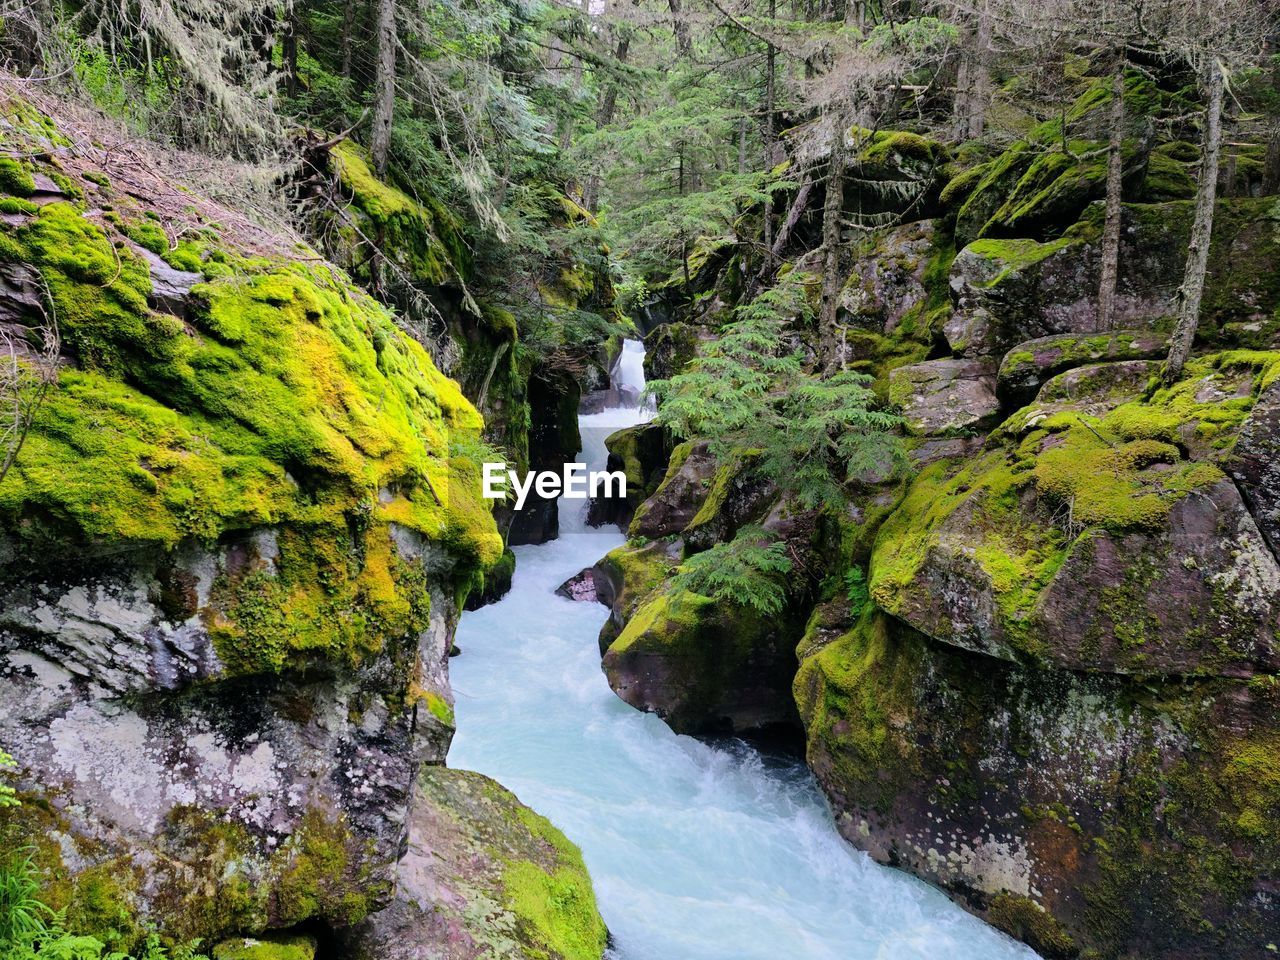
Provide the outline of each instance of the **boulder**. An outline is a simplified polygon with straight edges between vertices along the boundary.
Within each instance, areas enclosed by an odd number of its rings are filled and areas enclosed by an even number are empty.
[[[850,629],[817,617],[803,651],[794,691],[806,729],[808,761],[833,806],[839,830],[854,846],[949,891],[959,903],[1033,947],[1043,958],[1106,957],[1253,958],[1280,923],[1280,909],[1269,892],[1279,863],[1271,838],[1280,827],[1274,800],[1280,793],[1274,758],[1279,735],[1273,685],[1242,681],[1124,676],[1058,670],[1050,664],[1016,664],[932,641],[890,617],[869,611]]]
[[[613,524],[624,530],[628,527],[637,509],[659,484],[665,472],[671,452],[671,439],[665,428],[647,422],[613,432],[605,440],[608,456],[606,469],[612,472],[623,472],[626,477],[626,498],[606,497],[593,498],[588,509],[588,523],[593,526]]]
[[[1054,240],[981,238],[962,248],[952,265],[950,280],[953,310],[943,330],[953,352],[968,357],[1000,357],[1020,343],[1058,334],[1099,334],[1096,305],[1099,281],[1102,210],[1096,205],[1085,212],[1083,219]],[[1280,254],[1280,241],[1272,227],[1271,204],[1264,200],[1231,198],[1218,201],[1200,331],[1200,339],[1229,338],[1248,346],[1262,346],[1275,335],[1274,312],[1280,304],[1280,292],[1270,280],[1270,266]],[[1129,330],[1151,331],[1162,328],[1172,314],[1181,280],[1193,211],[1190,201],[1124,205],[1114,324]]]
[[[933,220],[922,220],[871,234],[874,239],[869,249],[856,251],[851,274],[840,294],[838,305],[847,321],[857,328],[891,333],[905,316],[919,309],[930,298],[925,276],[933,256],[936,227]]]
[[[710,453],[706,442],[686,441],[675,448],[671,455],[666,474],[655,492],[637,508],[629,532],[630,536],[657,539],[683,532],[698,513],[708,496],[711,485],[717,473],[717,463]]]
[[[659,540],[639,547],[629,545],[617,548],[598,561],[592,569],[593,584],[599,601],[610,607],[610,615],[601,629],[599,637],[600,652],[602,656],[618,636],[639,604],[651,593],[661,585],[679,563],[683,545],[680,541]]]
[[[1142,399],[1114,398],[1090,412],[1068,403],[1029,407],[1008,420],[977,457],[962,461],[939,461],[923,469],[877,535],[871,558],[871,594],[879,606],[935,640],[1005,660],[1045,662],[1074,671],[1244,677],[1280,669],[1280,569],[1240,494],[1213,461],[1254,403],[1251,388],[1270,369],[1267,355],[1195,360],[1183,382]]]
[[[685,367],[697,354],[700,344],[709,339],[708,330],[692,324],[674,321],[661,324],[650,331],[644,338],[645,349],[644,368],[646,381],[669,379],[683,371]]]
[[[472,772],[432,767],[423,769],[415,785],[404,850],[398,864],[396,893],[391,905],[353,928],[336,931],[341,956],[350,960],[518,960],[535,957],[551,960],[600,960],[609,939],[581,853],[554,825],[528,808],[497,782]]]
[[[1227,466],[1228,471],[1237,484],[1257,525],[1273,553],[1280,556],[1280,381],[1265,387],[1241,429]]]
[[[795,723],[795,708],[789,690],[795,667],[795,642],[801,630],[786,616],[765,616],[753,610],[688,592],[663,588],[643,599],[605,653],[602,665],[611,687],[620,698],[638,709],[658,714],[677,733],[712,734],[755,732]]]
[[[593,568],[586,568],[573,576],[560,585],[555,591],[557,595],[576,602],[603,602],[597,593]]]
[[[917,436],[943,437],[977,433],[993,427],[1000,419],[1000,409],[996,394],[996,364],[991,360],[941,359],[896,368],[890,372],[890,396],[901,408],[908,431]]]
[[[1021,406],[1035,399],[1042,385],[1055,375],[1077,367],[1108,361],[1112,362],[1162,359],[1168,352],[1167,338],[1161,335],[1142,331],[1118,331],[1087,336],[1064,334],[1040,338],[1016,345],[1002,358],[997,377],[997,392],[1002,402],[1014,407]]]

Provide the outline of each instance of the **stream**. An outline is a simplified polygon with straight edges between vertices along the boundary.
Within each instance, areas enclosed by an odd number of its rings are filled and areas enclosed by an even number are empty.
[[[565,600],[552,593],[559,584],[625,541],[615,527],[593,530],[585,525],[586,500],[560,502],[560,539],[544,545],[516,547],[517,567],[512,590],[502,601],[462,616],[456,639],[464,654],[450,663],[458,728],[448,763],[492,776],[550,819],[581,847],[595,884],[600,910],[615,940],[610,960],[1034,960],[1036,954],[964,912],[936,889],[874,862],[842,840],[811,774],[799,760],[771,758],[738,741],[712,744],[672,733],[657,717],[635,711],[613,695],[601,670],[596,636],[608,613],[602,605]],[[634,404],[580,417],[588,469],[604,469],[604,436],[648,416]],[[642,346],[628,340],[614,375],[623,396],[632,398],[643,385]]]

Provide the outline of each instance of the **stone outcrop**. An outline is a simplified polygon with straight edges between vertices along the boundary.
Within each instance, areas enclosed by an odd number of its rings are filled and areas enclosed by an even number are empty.
[[[508,557],[480,488],[475,449],[484,423],[473,406],[388,312],[331,265],[172,184],[170,197],[130,190],[128,169],[100,171],[100,156],[58,147],[57,192],[38,203],[5,197],[15,214],[0,242],[0,315],[17,328],[34,319],[26,282],[38,274],[58,317],[63,349],[57,387],[49,391],[0,490],[0,745],[15,757],[19,806],[0,809],[0,850],[31,848],[43,898],[74,927],[123,952],[140,951],[150,929],[172,942],[204,940],[219,958],[309,957],[323,940],[391,906],[414,866],[404,841],[475,844],[478,835],[423,837],[421,807],[441,797],[418,788],[420,770],[443,764],[454,726],[447,665],[459,604]],[[533,859],[492,881],[517,918],[508,932],[516,945],[550,958],[600,957],[604,935],[579,858],[549,825],[502,798],[511,813],[504,838]],[[562,920],[595,932],[568,946],[537,925]],[[520,899],[562,889],[567,899],[535,919]],[[166,234],[139,196],[187,219]],[[448,904],[457,911],[483,908],[461,887]],[[440,829],[488,831],[476,818],[460,817]],[[52,172],[47,156],[23,161]],[[30,135],[50,136],[42,121]]]
[[[1115,329],[1096,329],[1105,151],[1060,155],[1049,145],[1020,143],[955,175],[937,200],[944,217],[905,203],[894,226],[859,231],[843,251],[850,263],[840,305],[842,363],[873,378],[876,392],[904,418],[910,481],[850,484],[848,509],[826,509],[812,541],[796,530],[782,535],[813,572],[780,620],[808,620],[788,664],[775,634],[680,586],[679,564],[732,538],[737,528],[774,519],[778,492],[752,482],[748,453],[718,465],[696,441],[678,446],[663,483],[637,511],[630,546],[601,562],[618,585],[601,645],[606,673],[622,698],[688,732],[737,729],[762,687],[753,663],[794,675],[792,695],[805,730],[807,759],[835,810],[840,831],[857,847],[946,889],[961,904],[1050,958],[1247,959],[1273,951],[1280,925],[1273,889],[1278,860],[1280,616],[1277,341],[1280,324],[1274,197],[1219,200],[1197,353],[1174,385],[1159,380],[1189,233],[1194,187],[1183,152],[1152,145],[1139,127],[1125,157],[1124,207]],[[875,209],[885,198],[877,184],[859,181],[845,195],[851,210]],[[811,237],[788,252],[788,268],[821,279]],[[1088,95],[1069,110],[1070,123],[1092,130],[1101,96]],[[1130,81],[1125,97],[1142,110],[1147,82]],[[799,354],[814,360],[814,339],[800,337]]]
[[[492,780],[474,773],[432,767],[424,768],[417,781],[394,902],[342,936],[343,955],[354,960],[517,960],[537,956],[577,960],[598,960],[606,945],[607,935],[580,852],[553,826]]]
[[[948,358],[895,368],[890,374],[890,394],[901,407],[906,427],[912,434],[924,436],[953,436],[983,432],[996,424],[1000,418],[1000,406],[996,394],[996,365],[989,360],[973,360]]]

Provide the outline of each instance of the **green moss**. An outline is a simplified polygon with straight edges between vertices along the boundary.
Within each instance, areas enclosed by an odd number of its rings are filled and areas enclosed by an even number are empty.
[[[170,245],[168,236],[163,227],[156,221],[149,219],[144,219],[138,222],[125,225],[123,229],[127,236],[144,248],[158,255],[166,255],[169,251]]]
[[[1062,924],[1038,904],[1028,898],[1009,894],[1000,894],[993,899],[987,913],[987,919],[993,926],[1026,943],[1047,960],[1067,960],[1079,954],[1073,939]]]
[[[352,205],[373,222],[372,236],[384,253],[399,263],[418,281],[427,284],[442,284],[468,268],[469,256],[461,235],[460,223],[440,203],[429,197],[416,198],[375,176],[370,168],[367,153],[346,139],[331,151],[340,181],[350,193]],[[372,279],[361,274],[360,264],[369,258],[359,250],[364,240],[352,235],[350,265],[358,280]]]
[[[1148,160],[1142,191],[1142,198],[1150,202],[1191,199],[1196,195],[1197,189],[1196,181],[1189,170],[1186,163],[1174,158],[1164,149],[1173,145],[1168,144],[1153,151]]]
[[[548,821],[527,808],[520,808],[519,819],[534,836],[548,842],[556,852],[556,865],[549,870],[532,861],[520,860],[510,863],[503,872],[502,881],[506,903],[516,916],[532,957],[538,960],[599,960],[607,944],[608,932],[599,915],[592,886],[579,850]]]
[[[357,923],[367,915],[379,896],[389,892],[373,882],[370,872],[371,841],[359,841],[342,818],[331,818],[313,807],[304,815],[297,829],[283,845],[280,854],[283,864],[277,875],[276,912],[280,926],[291,926],[312,917],[323,916],[331,922],[346,925]]]
[[[35,214],[39,208],[36,204],[19,197],[6,196],[0,198],[0,213],[6,214],[29,215]]]
[[[961,464],[942,462],[928,466],[913,480],[900,504],[879,529],[871,556],[870,589],[872,599],[889,613],[899,612],[930,552],[941,545],[943,524],[959,510],[967,511],[963,529],[974,531],[964,551],[989,579],[1000,617],[1001,634],[1019,651],[1035,656],[1039,653],[1031,619],[1040,593],[1050,581],[1076,542],[1084,543],[1093,528],[1119,533],[1162,530],[1174,503],[1223,479],[1215,459],[1229,446],[1264,382],[1275,375],[1280,353],[1237,351],[1196,359],[1187,367],[1187,379],[1143,399],[1124,403],[1099,418],[1070,408],[1049,415],[1034,405],[1015,415],[995,434],[985,453]]]
[[[356,658],[416,629],[425,613],[425,588],[394,555],[390,524],[398,524],[447,549],[456,559],[459,582],[499,560],[503,547],[480,491],[479,464],[454,452],[459,441],[479,435],[481,420],[454,383],[438,372],[423,349],[397,329],[391,315],[326,266],[220,256],[228,274],[196,287],[187,323],[149,310],[150,279],[146,263],[110,242],[103,228],[67,203],[53,203],[17,231],[13,254],[39,267],[51,290],[64,341],[79,362],[64,369],[0,494],[0,524],[28,544],[32,554],[159,547],[169,550],[189,538],[209,542],[255,527],[279,527],[282,553],[279,571],[251,570],[217,587],[221,605],[210,626],[229,663],[241,670],[280,669],[293,653]],[[141,236],[159,246],[160,235],[144,221]]]
[[[1073,241],[1066,237],[1043,243],[1028,239],[978,239],[965,248],[970,253],[998,263],[1001,269],[992,279],[982,284],[987,287],[994,287],[1014,273],[1032,267],[1071,245]]]
[[[445,698],[435,691],[424,691],[423,700],[430,713],[445,726],[453,729],[456,725],[455,716],[453,708]]]
[[[27,197],[35,193],[35,184],[30,167],[15,159],[0,156],[0,191],[22,197]]]
[[[213,960],[313,960],[316,952],[316,942],[308,935],[257,938],[239,938],[223,941],[213,947]]]
[[[853,629],[832,642],[819,646],[802,641],[801,649],[816,650],[803,657],[792,688],[808,737],[808,759],[826,782],[836,782],[860,803],[884,812],[890,808],[898,792],[919,773],[918,756],[907,735],[914,710],[914,695],[920,652],[913,639],[898,640],[891,635],[891,620],[868,606]]]

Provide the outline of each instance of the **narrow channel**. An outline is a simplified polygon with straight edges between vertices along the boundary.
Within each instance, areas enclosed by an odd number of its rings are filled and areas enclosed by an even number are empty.
[[[582,848],[595,883],[601,911],[614,937],[613,960],[1034,960],[1036,954],[962,911],[941,893],[897,871],[877,865],[842,841],[809,771],[798,761],[769,758],[743,744],[715,745],[672,733],[658,718],[637,712],[616,698],[602,674],[596,637],[607,613],[599,604],[573,602],[554,595],[556,586],[625,540],[615,528],[590,529],[585,523],[586,501],[561,501],[561,539],[544,545],[518,547],[513,590],[500,602],[463,616],[457,637],[464,654],[451,662],[458,726],[448,763],[492,776],[553,821]],[[580,417],[585,449],[580,460],[601,470],[607,457],[602,440],[610,431],[637,423],[646,416],[635,404]],[[642,346],[629,340],[615,372],[624,397],[643,387]]]

